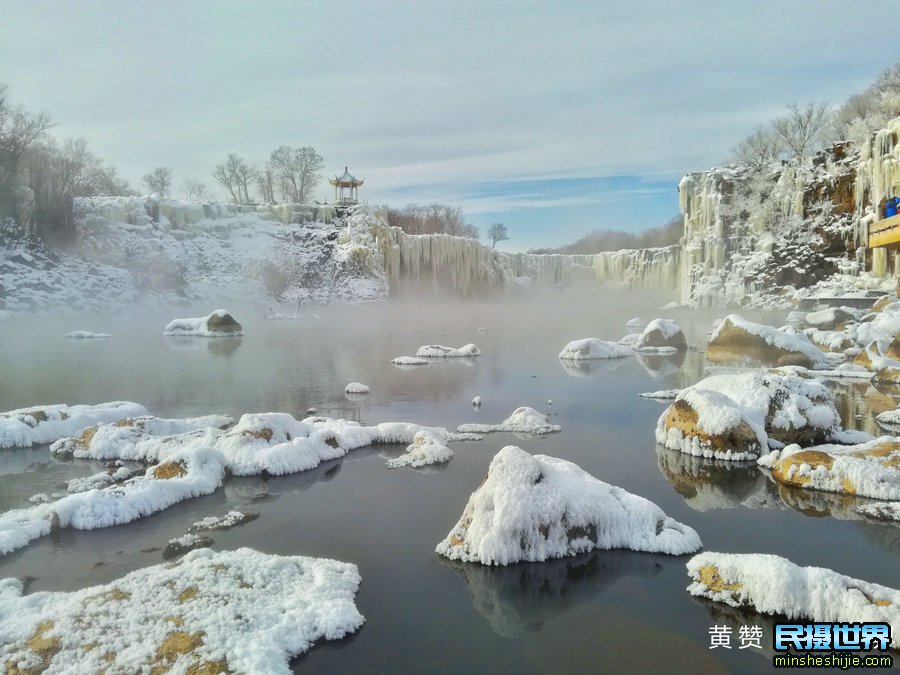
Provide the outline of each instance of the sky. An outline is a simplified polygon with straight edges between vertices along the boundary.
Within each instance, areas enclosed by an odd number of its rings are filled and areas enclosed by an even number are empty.
[[[567,244],[592,230],[608,228],[635,231],[661,225],[678,213],[677,184],[681,174],[722,164],[739,140],[783,111],[787,103],[826,100],[836,104],[869,85],[880,71],[900,59],[900,41],[887,38],[873,49],[871,38],[896,11],[896,1],[866,0],[851,8],[845,1],[815,0],[606,2],[446,1],[273,2],[0,0],[0,84],[7,84],[12,101],[52,115],[56,137],[85,136],[94,152],[117,167],[135,186],[153,166],[172,166],[175,188],[186,178],[198,178],[213,189],[212,168],[233,151],[260,167],[275,146],[312,146],[324,157],[328,176],[349,169],[366,180],[359,199],[398,206],[438,201],[458,205],[483,232],[493,221],[507,224],[510,240],[497,245],[509,251]],[[316,196],[330,200],[333,189],[323,180]]]

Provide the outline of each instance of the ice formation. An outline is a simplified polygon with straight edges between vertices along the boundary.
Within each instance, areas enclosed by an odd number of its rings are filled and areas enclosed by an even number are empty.
[[[481,353],[475,344],[470,343],[458,348],[449,347],[441,345],[428,345],[420,346],[416,354],[416,358],[439,358],[468,357],[479,356]]]
[[[594,338],[586,338],[569,342],[559,354],[559,358],[563,360],[598,359],[617,358],[629,356],[633,356],[633,350],[627,346]]]
[[[886,436],[852,446],[824,445],[803,448],[795,444],[771,452],[759,458],[758,464],[772,470],[772,476],[780,483],[805,488],[885,500],[900,501],[900,440],[890,436]]]
[[[355,565],[325,559],[269,555],[245,548],[229,551],[196,550],[177,562],[137,570],[107,585],[70,592],[40,592],[24,594],[22,583],[15,579],[0,580],[0,665],[12,672],[95,672],[290,673],[289,659],[309,650],[318,639],[336,640],[356,631],[364,621],[353,601],[361,580]]]
[[[458,426],[458,432],[467,433],[512,432],[520,433],[543,434],[561,431],[561,426],[549,423],[547,416],[526,405],[515,409],[505,421],[499,424],[466,424]]]
[[[227,310],[219,309],[205,317],[195,318],[176,319],[167,324],[163,332],[163,336],[189,336],[212,337],[229,337],[242,335],[240,323],[236,322]]]
[[[74,331],[65,335],[66,338],[75,339],[101,339],[110,338],[111,334],[101,333],[97,333],[86,331]]]
[[[659,418],[656,431],[657,442],[669,448],[704,457],[731,460],[755,459],[766,451],[771,443],[779,445],[796,442],[808,445],[823,441],[839,429],[839,416],[830,390],[821,382],[787,374],[751,372],[711,375],[680,392],[675,401]]]
[[[0,413],[0,448],[21,447],[28,447],[34,444],[50,443],[62,437],[76,434],[86,427],[102,423],[109,423],[133,416],[145,415],[147,411],[144,407],[135,403],[118,401],[92,405],[38,405]]]
[[[362,383],[356,382],[351,382],[346,385],[344,390],[345,394],[366,394],[370,393],[370,388],[366,385]]]
[[[704,597],[736,607],[752,607],[759,613],[783,615],[789,619],[803,619],[819,622],[851,623],[866,622],[882,622],[890,624],[894,648],[900,646],[898,639],[900,628],[900,591],[846,576],[825,568],[801,567],[782,557],[762,554],[732,554],[705,552],[693,557],[687,564],[688,574],[693,581],[687,589],[692,595]]]
[[[436,549],[438,553],[452,559],[491,565],[505,565],[521,561],[542,561],[601,549],[628,548],[634,550],[678,555],[698,550],[702,544],[695,530],[668,517],[652,502],[600,481],[570,462],[542,455],[533,456],[518,447],[506,446],[493,458],[486,479],[471,496],[459,521]]]

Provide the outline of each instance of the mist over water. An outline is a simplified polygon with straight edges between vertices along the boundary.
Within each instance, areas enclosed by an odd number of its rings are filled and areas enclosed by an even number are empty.
[[[235,509],[260,512],[257,522],[213,535],[216,550],[249,546],[267,553],[329,557],[358,564],[363,580],[356,602],[368,623],[352,638],[320,644],[293,664],[300,672],[475,671],[523,672],[670,669],[754,673],[767,664],[756,650],[708,651],[708,626],[725,621],[719,609],[687,595],[686,558],[617,551],[497,569],[447,562],[432,551],[458,518],[497,450],[508,444],[575,462],[596,477],[656,502],[668,515],[697,529],[707,551],[778,553],[801,565],[823,566],[877,583],[896,585],[900,527],[859,520],[846,500],[776,487],[756,466],[699,459],[657,447],[652,432],[666,403],[639,399],[641,392],[684,387],[702,378],[705,337],[722,311],[658,309],[673,297],[595,287],[576,290],[531,290],[491,300],[464,301],[444,296],[410,294],[383,304],[303,308],[319,319],[266,321],[259,305],[226,305],[245,330],[241,338],[165,338],[160,333],[170,318],[207,315],[214,306],[164,312],[134,307],[127,315],[31,317],[0,324],[0,411],[40,404],[133,400],[162,417],[278,411],[302,418],[309,409],[366,423],[406,421],[452,428],[471,422],[498,423],[523,404],[549,414],[564,430],[546,437],[494,433],[477,442],[453,443],[450,463],[420,470],[387,470],[385,460],[403,453],[403,445],[363,448],[307,472],[283,477],[228,478],[221,489],[130,524],[96,531],[62,530],[0,559],[0,577],[32,576],[29,591],[74,589],[114,580],[134,569],[163,562],[160,548],[201,518]],[[627,319],[674,317],[686,332],[690,350],[672,357],[648,356],[564,365],[556,356],[568,341],[589,336],[616,341],[628,332]],[[55,459],[44,445],[29,449],[0,451],[0,509],[20,508],[34,493],[64,491],[66,479],[102,470],[101,462]],[[483,355],[403,369],[389,362],[426,344],[463,345],[473,341]],[[878,400],[857,385],[834,385],[845,424],[863,426],[872,422],[868,402]],[[109,340],[67,340],[64,334],[80,329],[113,334]],[[343,387],[352,380],[370,385],[370,395],[348,398]],[[749,312],[746,316],[781,325],[783,313]],[[476,394],[484,399],[480,410],[470,405]],[[749,619],[771,631],[769,622]]]

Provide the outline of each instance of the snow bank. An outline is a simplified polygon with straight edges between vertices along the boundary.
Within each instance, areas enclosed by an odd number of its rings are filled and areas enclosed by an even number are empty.
[[[357,630],[365,621],[353,602],[361,579],[355,565],[325,559],[269,555],[244,548],[233,551],[216,552],[206,549],[194,551],[177,562],[140,569],[112,583],[71,592],[40,592],[24,595],[22,582],[12,579],[0,580],[0,662],[30,672],[69,672],[77,665],[78,672],[197,672],[290,673],[289,659],[309,650],[318,639],[337,640]]]
[[[370,393],[370,389],[367,385],[357,382],[351,382],[346,385],[344,390],[345,394],[366,394]]]
[[[147,414],[146,408],[135,403],[117,401],[93,405],[41,405],[18,409],[0,413],[0,448],[21,447],[28,447],[34,444],[49,443],[63,437],[76,434],[86,427],[102,423],[114,422],[129,417]]]
[[[890,436],[883,437],[853,446],[825,445],[803,448],[795,444],[780,450],[775,450],[759,458],[758,464],[772,470],[772,477],[780,483],[805,488],[886,500],[900,501],[900,440]]]
[[[558,358],[564,360],[595,359],[605,359],[631,356],[635,353],[630,347],[611,342],[604,341],[596,338],[587,338],[569,342],[560,353]]]
[[[789,619],[804,619],[820,622],[856,623],[861,622],[884,622],[890,624],[894,648],[900,646],[900,591],[849,577],[825,568],[801,567],[782,557],[762,554],[729,554],[706,552],[693,556],[686,566],[693,583],[687,589],[692,595],[703,597],[735,607],[751,606],[759,613],[784,615]]]
[[[749,321],[735,313],[727,316],[711,335],[706,353],[706,360],[715,363],[760,363],[780,366],[797,365],[809,368],[827,368],[829,363],[824,353],[810,341],[807,336],[792,329],[780,329]]]
[[[474,344],[470,343],[458,348],[454,348],[441,345],[428,345],[420,346],[416,353],[416,357],[423,358],[436,358],[467,357],[478,356],[482,353]]]
[[[516,432],[521,433],[543,434],[560,431],[562,426],[550,424],[546,415],[526,406],[517,408],[503,423],[494,425],[482,424],[466,424],[458,426],[458,431],[464,433]]]
[[[401,366],[413,366],[428,365],[429,361],[424,358],[409,356],[401,356],[395,358],[390,361],[393,364]]]
[[[241,326],[231,315],[227,310],[219,309],[205,317],[195,318],[176,319],[167,324],[163,332],[163,336],[189,336],[212,337],[229,337],[242,335]]]
[[[65,335],[66,338],[75,339],[102,339],[109,338],[112,336],[110,334],[102,333],[96,333],[85,331],[74,331]]]
[[[435,550],[440,554],[451,559],[493,565],[505,565],[521,561],[540,561],[583,553],[596,549],[630,548],[634,550],[678,555],[695,551],[702,545],[694,530],[668,517],[652,502],[598,480],[573,463],[542,455],[533,456],[518,447],[506,446],[493,458],[484,482],[471,496],[459,521]]]
[[[831,392],[820,382],[789,374],[742,372],[710,376],[681,391],[672,405],[659,418],[656,431],[656,441],[669,448],[704,457],[731,460],[755,459],[768,448],[771,441],[779,445],[796,442],[808,445],[823,441],[839,429],[839,417]]]

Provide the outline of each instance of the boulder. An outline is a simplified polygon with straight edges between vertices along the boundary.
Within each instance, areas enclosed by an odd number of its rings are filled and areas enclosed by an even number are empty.
[[[652,351],[674,349],[680,351],[688,349],[685,335],[679,325],[673,320],[657,318],[650,322],[644,330],[640,338],[635,344],[635,349]]]
[[[216,333],[240,333],[242,329],[241,324],[236,321],[229,313],[220,310],[211,314],[207,318],[207,330]]]
[[[731,315],[725,318],[711,337],[706,352],[706,359],[712,363],[750,363],[779,366],[800,366],[808,368],[814,368],[825,363],[824,353],[810,341],[805,335],[747,321],[737,315]]]

